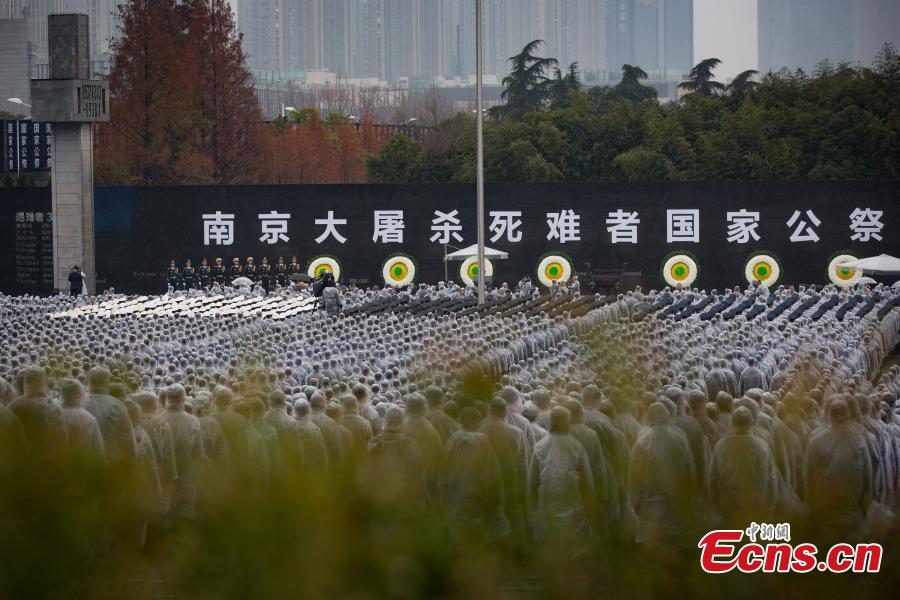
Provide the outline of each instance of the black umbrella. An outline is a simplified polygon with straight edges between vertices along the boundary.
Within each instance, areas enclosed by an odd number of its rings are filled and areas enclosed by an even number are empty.
[[[302,273],[297,273],[290,276],[290,281],[297,282],[302,282],[311,283],[312,279],[309,275]]]

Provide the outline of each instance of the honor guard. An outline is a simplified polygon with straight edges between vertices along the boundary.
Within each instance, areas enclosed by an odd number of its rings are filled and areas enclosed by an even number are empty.
[[[166,274],[167,284],[170,289],[174,291],[178,288],[180,280],[180,276],[179,271],[176,265],[176,261],[173,259],[171,259]]]
[[[292,256],[290,264],[288,266],[288,272],[289,276],[297,274],[301,272],[301,268],[296,256]]]
[[[281,287],[286,287],[288,282],[288,270],[283,257],[279,256],[276,264],[274,268],[274,277],[277,285]]]
[[[195,287],[196,283],[196,272],[190,259],[187,259],[181,273],[181,277],[182,289],[186,291]]]
[[[197,272],[200,288],[204,290],[208,289],[210,287],[211,279],[211,269],[206,258],[203,258]]]
[[[229,283],[242,276],[243,270],[239,258],[235,257],[233,259],[229,274]]]
[[[257,272],[257,268],[254,262],[253,257],[248,257],[245,265],[243,269],[243,276],[249,279],[254,284],[258,281]]]
[[[257,272],[259,280],[267,295],[270,291],[272,276],[272,266],[270,265],[267,257],[263,257],[261,263],[258,268]]]
[[[222,258],[215,258],[215,264],[212,269],[212,278],[215,283],[220,286],[224,286],[226,281],[226,269],[223,263]]]

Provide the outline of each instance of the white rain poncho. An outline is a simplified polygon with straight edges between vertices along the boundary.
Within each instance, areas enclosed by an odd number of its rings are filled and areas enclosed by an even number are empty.
[[[425,417],[425,399],[418,393],[409,395],[406,399],[406,417],[402,431],[416,443],[425,468],[426,480],[430,496],[434,501],[438,501],[444,497],[444,490],[446,483],[446,458],[444,452],[444,446],[438,432]]]
[[[120,463],[131,464],[136,460],[137,452],[132,425],[126,408],[124,404],[108,394],[110,377],[109,371],[103,368],[95,368],[88,374],[89,384],[89,392],[83,407],[96,419],[103,437],[107,457],[112,464]]]
[[[526,443],[523,432],[506,421],[506,403],[499,399],[494,399],[491,403],[489,416],[480,427],[480,431],[486,435],[497,458],[502,474],[507,515],[513,535],[520,539],[524,537],[525,528],[524,513],[527,465],[528,458],[525,452]]]
[[[606,457],[598,436],[593,430],[582,423],[578,410],[582,407],[573,405],[578,401],[566,401],[566,407],[572,415],[572,422],[570,426],[570,434],[581,443],[587,453],[591,467],[595,491],[596,511],[592,517],[595,527],[607,527],[610,522],[617,522],[621,517],[618,489],[615,472]]]
[[[739,407],[732,416],[732,433],[722,438],[718,443],[710,460],[708,485],[710,498],[723,520],[726,528],[742,528],[752,521],[759,522],[768,521],[777,500],[778,488],[778,477],[771,451],[763,440],[753,434],[751,428],[752,416],[747,408]]]
[[[27,451],[30,458],[38,461],[50,458],[63,456],[66,448],[67,438],[67,432],[60,407],[44,395],[34,395],[28,394],[13,401],[9,407],[10,411],[17,417],[25,435]]]
[[[503,479],[498,460],[486,435],[474,430],[480,417],[474,409],[464,409],[476,415],[464,415],[464,420],[473,421],[466,430],[458,431],[452,434],[446,445],[448,475],[447,494],[447,506],[451,539],[458,541],[475,539],[489,542],[504,538],[509,532],[509,523],[504,510],[505,506]]]
[[[323,475],[328,472],[330,463],[328,453],[323,434],[316,425],[311,422],[309,413],[310,409],[307,400],[301,400],[294,403],[294,416],[296,420],[295,429],[303,449],[304,461],[307,472]]]
[[[570,420],[569,412],[564,407],[554,407],[551,411],[550,435],[538,442],[531,460],[528,475],[528,485],[530,506],[537,516],[541,536],[548,539],[569,544],[573,554],[586,550],[592,537],[592,531],[589,520],[595,501],[594,482],[587,453],[579,441],[569,434]]]
[[[105,459],[104,444],[100,429],[96,419],[87,411],[79,406],[63,406],[62,414],[68,435],[68,444],[69,452],[75,452],[83,454],[93,454],[96,458]]]
[[[812,435],[806,452],[804,466],[806,489],[806,500],[812,519],[823,541],[835,541],[852,542],[860,534],[864,518],[872,500],[873,482],[873,472],[867,443],[860,428],[851,422],[849,409],[843,400],[836,400],[828,407],[829,426]]]
[[[168,424],[172,432],[175,451],[176,468],[178,474],[169,503],[169,517],[175,520],[196,518],[196,505],[198,469],[206,460],[203,444],[203,437],[199,420],[184,410],[184,390],[179,384],[167,392],[168,399],[166,409],[159,417]]]
[[[639,540],[645,544],[681,547],[689,542],[686,538],[691,507],[691,491],[695,478],[693,458],[687,441],[682,431],[671,424],[669,411],[662,403],[652,403],[647,412],[647,426],[641,433],[632,451],[629,482],[631,502],[640,519]]]

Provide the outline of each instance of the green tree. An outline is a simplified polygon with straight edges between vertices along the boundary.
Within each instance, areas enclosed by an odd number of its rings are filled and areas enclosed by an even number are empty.
[[[717,58],[707,58],[694,66],[691,71],[687,80],[679,84],[679,88],[701,95],[708,96],[722,93],[726,88],[723,84],[713,79],[713,72],[717,66],[721,64],[721,60]]]
[[[416,180],[421,152],[421,147],[419,143],[405,136],[396,135],[389,141],[378,155],[368,157],[366,165],[369,181],[373,183],[401,183]]]
[[[547,98],[549,88],[551,81],[547,76],[547,72],[558,65],[558,59],[539,57],[533,53],[545,42],[538,39],[527,44],[520,53],[507,59],[511,66],[511,71],[502,81],[503,89],[501,97],[505,104],[494,107],[490,110],[491,117],[508,118],[519,118],[527,112],[537,110],[542,107]]]
[[[622,79],[613,87],[597,87],[592,90],[594,99],[601,107],[605,102],[625,101],[637,103],[647,100],[654,100],[658,97],[656,90],[650,86],[643,85],[640,81],[648,79],[647,73],[638,66],[626,64],[622,66]]]
[[[635,148],[618,155],[612,162],[625,181],[664,181],[673,179],[675,175],[675,168],[671,161],[662,153],[644,148]]]
[[[580,91],[582,86],[581,78],[577,70],[577,62],[573,62],[569,66],[565,76],[559,68],[554,69],[554,78],[550,81],[549,86],[550,106],[551,110],[566,108],[570,105],[570,96],[573,91]]]
[[[750,69],[740,73],[725,87],[725,91],[732,96],[740,96],[755,89],[759,84],[753,79],[758,75],[758,71]]]

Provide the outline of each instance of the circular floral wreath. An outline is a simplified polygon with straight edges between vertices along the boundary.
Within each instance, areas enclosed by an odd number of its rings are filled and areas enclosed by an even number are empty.
[[[772,254],[761,253],[750,257],[746,263],[744,275],[748,283],[752,283],[758,280],[767,287],[773,287],[781,277],[781,267],[779,261]]]
[[[385,284],[394,287],[404,287],[410,284],[415,280],[416,272],[416,268],[415,261],[409,256],[402,254],[397,254],[387,259],[383,265],[382,274]]]
[[[340,280],[341,269],[339,261],[335,258],[331,256],[321,256],[315,258],[310,261],[307,271],[308,275],[313,278],[317,278],[325,272],[331,272],[336,282]]]
[[[562,255],[555,254],[551,254],[544,257],[539,263],[537,267],[537,277],[541,284],[550,288],[555,280],[559,285],[568,282],[573,273],[572,265],[570,260]]]
[[[856,255],[842,253],[835,256],[829,261],[828,268],[828,276],[830,281],[837,286],[842,287],[848,287],[854,285],[862,278],[863,274],[861,270],[850,267],[843,267],[838,263],[853,261],[858,259]]]
[[[667,284],[674,287],[680,284],[683,287],[690,287],[697,278],[699,270],[697,264],[693,258],[684,254],[675,254],[668,258],[663,265],[663,277]]]
[[[472,286],[476,285],[475,280],[479,273],[478,260],[477,256],[471,256],[462,262],[459,273],[461,279],[466,286]],[[485,277],[492,277],[494,269],[491,259],[485,258]]]

